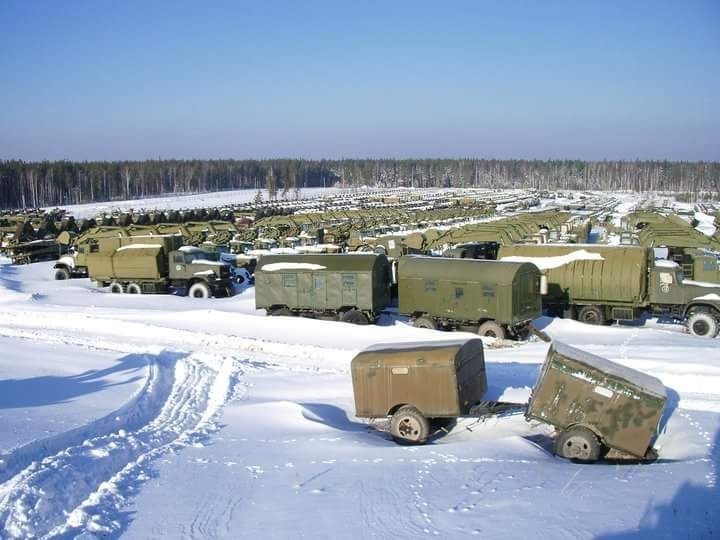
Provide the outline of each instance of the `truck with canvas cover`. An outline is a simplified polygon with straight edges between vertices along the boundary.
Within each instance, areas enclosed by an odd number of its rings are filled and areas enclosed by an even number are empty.
[[[269,315],[297,315],[343,321],[358,324],[375,322],[381,311],[390,304],[391,267],[386,257],[380,254],[312,254],[292,255],[263,255],[258,262],[255,272],[255,288],[256,308],[266,310]]]
[[[684,323],[692,335],[714,338],[720,329],[720,287],[712,283],[685,281],[681,268],[674,262],[666,260],[655,260],[652,248],[636,246],[553,245],[519,244],[501,247],[498,256],[500,261],[527,262],[534,263],[543,273],[548,286],[542,302],[551,314],[560,314],[590,324],[606,324],[616,320],[637,320],[646,314],[667,317]]]
[[[111,253],[121,247],[134,244],[155,244],[162,245],[169,251],[176,249],[184,243],[181,235],[138,235],[132,236],[117,226],[111,228],[100,228],[89,231],[77,238],[70,253],[60,258],[53,268],[54,278],[60,280],[88,277],[88,267],[87,258],[89,254],[104,253]],[[168,245],[168,236],[172,239]]]
[[[471,414],[472,408],[480,402],[486,391],[487,385],[482,340],[476,339],[454,339],[443,341],[375,345],[363,350],[352,359],[351,368],[356,415],[365,418],[384,418],[391,415],[390,430],[396,442],[423,443],[431,433],[432,426],[463,416]]]
[[[537,420],[555,426],[557,433],[554,444],[554,452],[561,457],[583,461],[595,461],[607,455],[610,450],[637,458],[655,457],[651,445],[656,435],[667,399],[666,391],[661,381],[654,377],[562,343],[554,342],[550,347],[536,384],[533,389],[526,413],[526,420]]]
[[[525,337],[531,320],[541,315],[540,271],[532,264],[468,259],[416,256],[404,256],[399,259],[398,280],[399,312],[410,317],[413,325],[420,328],[439,329],[469,329],[482,335],[502,339],[506,337]]]
[[[130,243],[108,252],[98,251],[87,256],[89,277],[100,286],[109,286],[112,293],[124,293],[134,294],[171,292],[198,298],[207,298],[211,296],[228,296],[232,294],[231,270],[228,264],[209,260],[205,252],[197,247],[177,245],[182,242],[182,236],[169,235],[156,238],[158,243]]]

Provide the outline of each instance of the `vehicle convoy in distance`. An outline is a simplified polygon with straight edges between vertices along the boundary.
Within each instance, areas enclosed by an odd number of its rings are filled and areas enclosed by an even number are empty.
[[[655,260],[652,248],[632,246],[562,245],[547,245],[518,244],[501,247],[498,256],[501,261],[532,262],[546,275],[548,292],[543,297],[543,303],[552,315],[561,315],[590,324],[608,324],[614,321],[630,321],[639,319],[645,314],[670,317],[685,324],[692,335],[713,338],[720,329],[720,287],[711,283],[684,281],[683,272],[676,263],[666,260]]]
[[[182,245],[182,237],[177,235],[154,236],[156,243],[128,243],[108,252],[99,251],[87,255],[88,276],[100,286],[109,286],[112,293],[144,294],[149,293],[174,293],[199,298],[233,295],[230,266],[225,263],[208,260],[206,252],[196,247]]]
[[[458,329],[476,331],[479,335],[499,338],[512,337],[526,338],[530,322],[541,314],[542,309],[540,272],[533,264],[410,255],[399,258],[398,279],[399,313],[410,316],[413,326],[431,329]]]
[[[351,369],[356,416],[361,418],[380,419],[390,417],[390,433],[398,443],[421,444],[461,417],[480,417],[505,411],[523,411],[528,421],[539,421],[555,426],[554,453],[561,457],[590,463],[604,457],[652,459],[657,455],[651,447],[667,400],[665,388],[658,379],[578,349],[555,342],[549,350],[528,404],[516,404],[482,401],[488,385],[481,339],[474,338],[431,342],[374,345],[358,353],[351,362]]]
[[[255,296],[257,309],[267,309],[268,315],[299,315],[362,324],[374,323],[381,313],[390,303],[391,267],[385,255],[371,254],[308,254],[304,255],[262,255],[255,271]]]

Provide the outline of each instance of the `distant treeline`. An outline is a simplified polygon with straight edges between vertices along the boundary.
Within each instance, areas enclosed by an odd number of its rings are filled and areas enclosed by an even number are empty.
[[[268,188],[271,198],[291,196],[291,192],[304,187],[357,186],[400,187],[461,187],[618,190],[681,192],[691,199],[703,193],[718,197],[720,192],[720,162],[614,161],[591,162],[568,160],[403,159],[362,159],[328,160],[274,159],[270,160],[168,160],[97,162],[47,162],[0,161],[0,208],[27,208],[140,198],[166,194]]]

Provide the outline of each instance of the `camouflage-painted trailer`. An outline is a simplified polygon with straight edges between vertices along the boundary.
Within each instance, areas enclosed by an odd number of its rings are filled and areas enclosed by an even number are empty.
[[[398,272],[399,313],[411,317],[413,326],[434,329],[470,329],[482,335],[503,338],[507,335],[523,337],[528,327],[528,323],[541,314],[540,273],[534,265],[526,263],[510,263],[494,261],[416,256],[405,256],[400,258]]]
[[[651,445],[657,432],[667,398],[665,388],[659,379],[562,343],[554,342],[549,350],[537,382],[533,390],[526,414],[527,420],[538,420],[553,425],[558,432],[554,446],[556,454],[562,457],[584,461],[595,461],[603,456],[611,449],[639,458],[652,457]]]
[[[390,304],[391,267],[385,255],[369,254],[308,254],[304,255],[262,255],[255,270],[255,288],[256,308],[267,310],[268,315],[299,315],[362,324],[375,321],[382,310]]]

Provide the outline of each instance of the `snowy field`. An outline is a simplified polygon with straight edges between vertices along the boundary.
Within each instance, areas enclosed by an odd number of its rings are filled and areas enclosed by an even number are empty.
[[[166,296],[117,296],[94,288],[88,280],[52,281],[50,262],[16,267],[1,259],[0,266],[0,520],[2,538],[121,536],[125,538],[462,538],[472,534],[487,538],[533,538],[540,529],[547,538],[712,538],[720,532],[718,470],[720,463],[720,339],[706,340],[686,335],[681,327],[650,321],[644,326],[587,327],[573,321],[541,319],[536,323],[555,338],[659,377],[669,389],[670,403],[656,444],[661,458],[653,464],[623,463],[579,465],[552,456],[549,428],[513,415],[480,421],[463,419],[448,435],[421,447],[398,447],[387,435],[355,417],[348,363],[357,351],[370,343],[444,338],[447,334],[415,329],[389,316],[377,328],[292,318],[268,318],[255,310],[252,287],[232,298],[203,300]],[[526,401],[549,345],[538,340],[522,344],[486,348],[490,399]]]
[[[112,295],[84,280],[52,281],[52,262],[13,267],[0,257],[0,539],[9,538],[413,538],[536,538],[539,534],[549,539],[712,538],[720,535],[718,469],[720,465],[720,339],[708,340],[687,335],[682,327],[651,320],[636,326],[589,327],[573,321],[542,318],[535,323],[552,337],[661,378],[671,397],[655,445],[661,458],[653,463],[575,464],[552,456],[552,430],[516,414],[479,420],[463,419],[449,434],[420,447],[400,447],[373,424],[355,417],[349,363],[358,351],[371,343],[445,339],[446,333],[415,329],[396,316],[384,316],[379,326],[360,327],[334,322],[267,316],[255,309],[252,287],[231,298],[202,300],[168,296]],[[487,399],[526,402],[549,344],[534,340],[512,344],[485,343],[489,388]],[[254,199],[254,190],[68,208],[81,218],[112,208],[177,208],[220,205]],[[616,223],[642,201],[634,194],[617,194]],[[711,232],[711,216],[698,215],[701,231]]]

